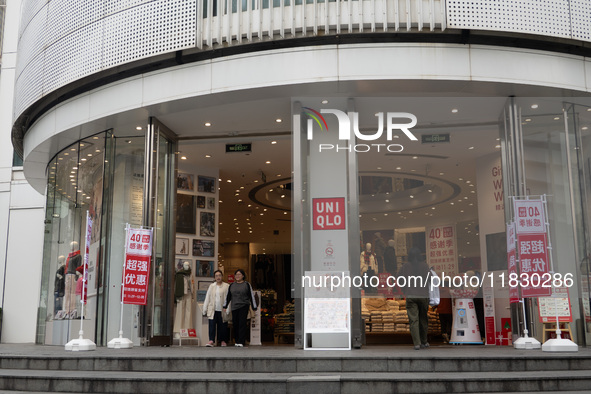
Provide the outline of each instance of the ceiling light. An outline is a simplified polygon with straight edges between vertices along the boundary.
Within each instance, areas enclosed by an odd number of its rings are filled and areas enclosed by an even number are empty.
[[[588,128],[589,127],[585,126],[580,129],[584,130],[588,130]]]
[[[88,157],[92,157],[92,154],[90,153],[87,154]]]
[[[495,148],[499,148],[502,146],[500,145],[496,145]]]
[[[455,108],[450,111],[453,113],[457,113],[458,111],[458,109],[455,109]]]
[[[128,140],[127,143],[130,144],[133,142],[130,140]]]
[[[500,141],[500,138],[496,138],[496,141]]]
[[[229,183],[233,182],[229,179],[226,181]]]
[[[211,155],[207,154],[206,153],[205,158],[211,158]]]
[[[414,159],[418,159],[418,157],[416,156],[411,157]]]
[[[560,120],[560,117],[554,117],[554,120]],[[526,119],[526,121],[527,121],[527,120]]]
[[[396,167],[396,170],[401,170],[401,167]]]
[[[467,149],[472,150],[475,148],[472,146]]]
[[[531,122],[531,120],[532,119],[528,118],[524,120],[527,122]]]
[[[282,121],[283,120],[279,118],[275,120],[277,123],[281,123]]]
[[[440,172],[439,175],[441,175],[441,176],[445,174],[442,172]]]
[[[277,141],[272,141],[271,144],[277,144]]]
[[[321,103],[323,104],[327,104],[330,102],[328,100],[324,99],[324,101],[323,99]]]
[[[537,109],[538,108],[538,104],[532,104],[531,107],[533,109]]]
[[[412,195],[409,196],[410,198],[414,198],[414,196]]]
[[[385,202],[388,203],[391,201],[388,199],[386,199]]]
[[[211,123],[209,122],[207,122],[203,124],[207,127],[210,127],[211,125]]]
[[[70,153],[66,152],[65,151],[64,156],[68,156],[69,154]]]
[[[139,130],[137,131],[142,130],[142,126],[136,126],[136,130]]]
[[[381,167],[377,167],[377,170],[381,170],[383,168]]]
[[[183,160],[187,160],[187,157],[186,156],[182,156],[181,159]]]
[[[95,140],[99,139],[99,137],[95,136],[92,138]]]
[[[264,162],[267,164],[271,164],[271,162],[269,161]]]

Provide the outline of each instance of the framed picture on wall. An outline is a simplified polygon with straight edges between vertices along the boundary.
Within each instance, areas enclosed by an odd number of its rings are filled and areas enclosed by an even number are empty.
[[[195,196],[186,194],[177,193],[177,203],[176,226],[176,232],[186,234],[196,234],[196,217]]]
[[[201,240],[193,240],[193,256],[204,257],[214,257],[215,245],[214,241]]]
[[[178,255],[189,255],[189,239],[187,238],[176,238],[175,254]]]
[[[213,277],[213,261],[197,260],[196,262],[197,270],[196,275],[202,277]]]
[[[178,173],[177,178],[177,190],[182,191],[188,191],[193,192],[194,190],[194,174]]]
[[[215,210],[215,198],[213,197],[207,197],[207,209],[211,210]]]
[[[206,197],[204,196],[197,196],[197,208],[204,209],[206,206]]]
[[[197,290],[203,290],[207,291],[209,288],[209,287],[213,282],[213,280],[199,280],[197,283]]]
[[[209,212],[201,212],[200,217],[200,236],[212,237],[215,236],[215,213]]]
[[[198,176],[198,191],[201,192],[211,193],[215,193],[215,178],[211,177],[202,176]]]
[[[182,270],[185,262],[188,262],[190,267],[192,271],[194,271],[193,262],[193,260],[189,259],[176,259],[176,271]]]

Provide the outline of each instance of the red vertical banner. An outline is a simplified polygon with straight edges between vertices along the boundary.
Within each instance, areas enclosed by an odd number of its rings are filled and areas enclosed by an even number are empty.
[[[128,228],[127,234],[126,247],[125,263],[123,271],[123,304],[146,305],[152,252],[153,233],[153,229],[138,229]]]
[[[82,298],[81,300],[83,304],[87,304],[87,300],[88,284],[87,286],[88,278],[88,271],[89,251],[89,247],[91,240],[92,226],[93,222],[90,216],[89,211],[87,211],[86,231],[85,244],[85,252],[83,262],[84,266],[83,273],[83,288],[81,296]]]
[[[510,278],[512,273],[517,278],[516,253],[515,245],[516,243],[516,238],[515,223],[513,222],[507,225],[507,249],[508,273]],[[519,303],[519,287],[510,285],[509,292],[510,299],[510,303]]]
[[[518,248],[521,274],[518,279],[522,289],[522,295],[524,298],[529,297],[550,296],[551,292],[551,288],[542,286],[547,280],[549,269],[549,258],[547,246],[547,237],[544,232],[539,234],[524,234],[518,235]]]
[[[445,225],[441,226],[429,227],[426,229],[427,243],[427,262],[429,267],[433,267],[438,274],[444,273],[447,275],[452,274],[456,274],[458,269],[457,248],[455,229],[455,225]]]

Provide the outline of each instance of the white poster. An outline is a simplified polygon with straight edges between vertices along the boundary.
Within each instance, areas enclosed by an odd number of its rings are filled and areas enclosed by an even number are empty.
[[[447,275],[456,274],[458,270],[457,247],[456,232],[455,225],[447,225],[435,226],[426,228],[427,246],[427,264],[431,267],[439,274],[444,273]]]

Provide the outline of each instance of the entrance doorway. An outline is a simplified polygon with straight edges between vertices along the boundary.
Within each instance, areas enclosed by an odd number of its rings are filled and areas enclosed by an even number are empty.
[[[292,201],[291,184],[291,141],[289,135],[270,135],[250,138],[188,139],[179,142],[178,151],[177,205],[175,269],[179,270],[186,261],[191,265],[197,309],[197,313],[191,317],[191,328],[195,328],[201,344],[207,342],[207,319],[202,317],[199,309],[203,302],[208,288],[214,279],[214,271],[221,270],[225,281],[232,283],[236,269],[243,269],[254,290],[260,292],[261,316],[261,337],[264,342],[274,342],[274,316],[283,313],[286,302],[290,304],[291,264],[291,207]],[[174,334],[183,327],[175,323]]]

